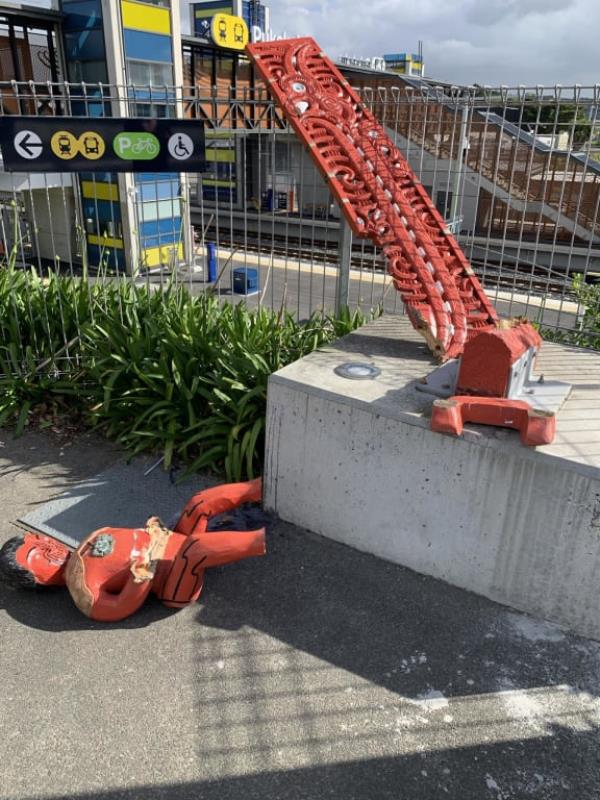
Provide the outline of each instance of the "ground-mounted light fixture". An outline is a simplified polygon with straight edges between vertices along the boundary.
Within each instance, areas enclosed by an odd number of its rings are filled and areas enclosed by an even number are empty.
[[[365,362],[347,362],[336,367],[333,371],[338,375],[347,379],[358,380],[367,380],[376,378],[381,374],[381,370],[373,365]]]

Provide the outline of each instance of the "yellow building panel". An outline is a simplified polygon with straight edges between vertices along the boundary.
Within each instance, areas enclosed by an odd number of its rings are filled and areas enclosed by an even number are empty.
[[[233,163],[236,159],[236,153],[234,148],[206,148],[205,155],[207,161]]]
[[[101,182],[87,181],[83,180],[81,184],[83,197],[87,198],[117,202],[119,199],[118,185]]]
[[[168,264],[173,255],[171,255],[173,248],[177,245],[173,244],[165,245],[159,247],[149,248],[143,251],[141,258],[143,267],[148,268],[158,266],[162,264]],[[184,252],[183,243],[180,243],[178,247],[178,258],[183,260]]]
[[[196,18],[200,19],[210,17],[212,17],[218,13],[228,14],[232,13],[232,5],[226,6],[226,5],[218,8],[202,9],[196,9],[195,14]]]
[[[202,181],[203,185],[208,186],[224,187],[231,188],[235,187],[236,183],[234,180],[227,180],[208,178],[203,178]]]
[[[101,247],[107,247],[114,248],[123,249],[123,240],[120,238],[107,237],[90,234],[87,238],[88,243],[93,245],[97,245]]]
[[[123,27],[146,32],[171,35],[171,28],[170,11],[166,8],[152,6],[145,3],[134,2],[134,0],[121,0]]]

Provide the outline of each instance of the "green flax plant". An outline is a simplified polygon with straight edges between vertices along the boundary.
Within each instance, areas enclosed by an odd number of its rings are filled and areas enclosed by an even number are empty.
[[[223,304],[212,295],[191,296],[186,288],[169,283],[162,292],[124,280],[91,283],[81,278],[51,275],[43,280],[35,272],[12,269],[0,270],[0,424],[13,420],[20,434],[34,405],[52,399],[66,408],[83,412],[86,422],[120,443],[132,456],[142,452],[160,452],[167,469],[175,462],[185,467],[185,474],[207,468],[236,481],[259,474],[262,468],[268,375],[364,323],[364,314],[343,310],[337,317],[316,314],[301,323],[282,308],[278,314],[263,308],[251,311],[244,305]]]

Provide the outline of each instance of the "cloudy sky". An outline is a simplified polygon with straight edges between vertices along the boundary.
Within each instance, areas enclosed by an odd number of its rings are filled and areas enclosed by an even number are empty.
[[[600,0],[299,0],[271,0],[272,30],[293,35],[313,35],[331,55],[375,56],[388,52],[416,51],[419,38],[423,40],[427,74],[437,78],[461,83],[518,84],[556,83],[589,85],[600,82]],[[180,0],[185,27],[189,29],[188,0]],[[30,4],[47,5],[50,0],[27,0]]]
[[[288,26],[288,20],[298,20],[298,33],[310,33],[318,38],[323,47],[334,54],[378,55],[384,52],[402,52],[416,49],[417,41],[422,38],[428,74],[437,78],[464,83],[593,83],[600,82],[600,3],[596,0],[444,0],[331,0],[324,2],[297,3],[292,0],[275,0],[272,7],[273,27]]]
[[[418,39],[423,39],[427,73],[433,77],[462,83],[519,84],[556,83],[600,84],[600,0],[299,0],[273,0],[270,4],[273,31],[314,36],[329,53],[336,56],[346,53],[359,56],[371,56],[389,52],[416,51]]]

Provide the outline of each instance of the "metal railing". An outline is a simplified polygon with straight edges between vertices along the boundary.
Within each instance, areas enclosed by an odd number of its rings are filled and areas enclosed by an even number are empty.
[[[379,305],[390,313],[402,313],[402,304],[385,271],[380,253],[368,241],[355,238],[343,222],[330,192],[263,87],[228,89],[205,86],[148,86],[0,83],[0,114],[93,116],[106,115],[177,116],[201,120],[205,128],[207,163],[203,173],[155,179],[156,190],[129,177],[126,192],[116,176],[85,176],[91,197],[105,196],[96,187],[108,180],[121,192],[110,217],[101,201],[83,203],[81,176],[64,174],[0,174],[0,238],[5,259],[16,252],[18,264],[75,275],[86,273],[91,281],[110,281],[124,273],[118,250],[131,248],[141,255],[127,271],[127,279],[160,288],[169,280],[186,285],[194,294],[210,288],[224,301],[286,308],[302,318],[317,310],[331,311],[342,303],[367,310]],[[439,87],[398,78],[398,86],[359,86],[362,100],[382,122],[451,227],[501,314],[523,314],[547,328],[574,330],[580,323],[581,309],[572,288],[575,275],[588,282],[600,278],[600,87],[479,88]],[[162,220],[168,200],[182,229],[161,247],[163,234],[149,235],[153,221]],[[256,276],[257,292],[238,294],[236,276],[248,287],[248,275]],[[188,220],[194,232],[187,252],[181,255]],[[143,256],[158,245],[160,263],[152,264]],[[171,181],[171,196],[164,200],[166,180]],[[124,224],[127,207],[131,223]]]

